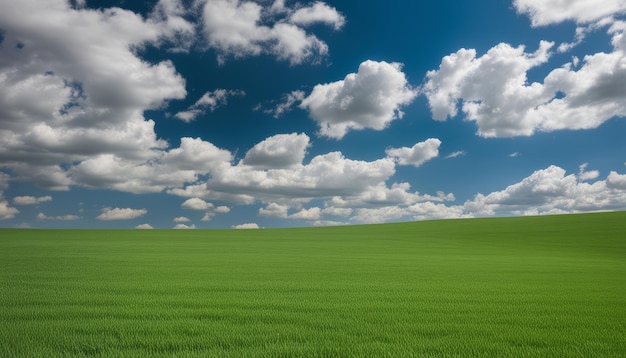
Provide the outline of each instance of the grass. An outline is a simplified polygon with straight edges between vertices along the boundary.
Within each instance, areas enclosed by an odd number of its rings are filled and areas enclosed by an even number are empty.
[[[4,357],[113,357],[370,356],[462,357],[469,356],[553,357],[626,357],[626,212],[536,217],[458,220],[322,228],[200,231],[0,230],[0,355]]]

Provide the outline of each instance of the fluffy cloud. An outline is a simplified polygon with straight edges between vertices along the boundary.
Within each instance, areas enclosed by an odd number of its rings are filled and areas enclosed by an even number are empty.
[[[135,227],[135,229],[154,229],[154,227],[149,224],[140,224]]]
[[[435,138],[430,138],[425,141],[417,143],[411,148],[406,147],[398,148],[390,148],[386,150],[387,155],[393,158],[401,165],[411,165],[418,167],[430,159],[436,158],[439,154],[439,148],[441,141]]]
[[[598,170],[586,171],[588,164],[589,163],[585,163],[579,166],[579,174],[578,176],[579,180],[583,180],[584,181],[596,179],[600,175]]]
[[[291,14],[289,18],[291,22],[300,25],[309,25],[315,23],[325,23],[334,27],[335,30],[339,30],[345,23],[345,19],[342,15],[338,13],[336,9],[329,6],[322,2],[318,1],[313,4],[312,6],[300,8]]]
[[[186,209],[199,210],[206,210],[212,208],[213,208],[214,205],[203,200],[199,198],[190,198],[181,204],[181,207]]]
[[[284,6],[284,2],[279,2],[265,7],[255,2],[235,0],[203,0],[203,31],[209,46],[219,51],[218,60],[223,62],[227,56],[240,57],[260,55],[265,53],[275,55],[280,59],[287,60],[292,64],[297,64],[326,55],[328,48],[326,44],[315,36],[306,32],[300,25],[308,25],[315,22],[320,22],[332,25],[336,29],[340,28],[343,23],[343,17],[334,9],[323,3],[319,2],[310,7],[295,10]],[[291,14],[285,18],[284,13]]]
[[[2,199],[1,195],[0,197],[0,220],[5,220],[14,218],[19,212],[20,211],[15,208],[11,207],[7,201]]]
[[[183,98],[186,94],[184,79],[177,73],[171,61],[148,63],[137,57],[135,50],[151,43],[162,43],[177,26],[164,23],[170,18],[166,13],[160,22],[153,18],[145,19],[135,13],[117,8],[94,10],[70,7],[67,1],[60,0],[42,1],[26,0],[0,8],[0,21],[3,31],[3,45],[0,50],[0,167],[8,168],[14,176],[27,179],[42,187],[57,190],[67,190],[72,183],[66,172],[71,165],[101,155],[111,155],[126,160],[149,159],[158,150],[166,147],[167,143],[157,139],[154,129],[154,122],[143,118],[143,111],[160,107],[167,99]]]
[[[186,138],[181,138],[180,146],[165,152],[155,153],[154,157],[147,161],[141,160],[128,160],[112,154],[100,155],[83,161],[70,170],[71,177],[75,184],[93,188],[105,188],[134,193],[141,193],[160,192],[168,188],[179,187],[187,183],[196,181],[199,176],[228,163],[232,157],[230,152],[218,148],[212,144],[197,138]]]
[[[203,114],[208,110],[212,112],[220,106],[227,104],[228,97],[235,96],[241,96],[245,95],[245,92],[240,90],[234,90],[216,89],[216,90],[207,92],[197,101],[185,111],[179,112],[174,116],[177,118],[187,123],[195,120],[199,116]]]
[[[174,226],[173,229],[196,229],[196,228],[195,224],[190,225],[182,224],[178,224]]]
[[[528,70],[546,62],[549,56],[548,51],[554,44],[543,41],[536,53],[526,54],[523,46],[515,48],[507,44],[500,44],[490,50],[482,57],[476,59],[476,51],[463,49],[442,59],[439,70],[427,72],[427,80],[422,89],[427,98],[434,119],[441,120],[457,115],[459,100],[462,100],[462,109],[468,120],[476,121],[479,127],[479,134],[487,137],[525,135],[530,135],[539,124],[535,118],[528,118],[527,113],[538,104],[547,102],[550,97],[537,82],[526,86],[526,74]]]
[[[493,211],[505,211],[511,213],[523,213],[531,208],[537,213],[590,211],[599,210],[614,210],[626,208],[626,186],[614,184],[626,181],[626,176],[611,172],[606,180],[597,181],[593,183],[579,182],[574,174],[567,175],[565,170],[556,166],[551,166],[545,169],[537,171],[520,182],[509,186],[504,190],[492,193],[484,197],[484,203],[492,207]]]
[[[397,220],[415,220],[480,217],[488,216],[533,215],[609,210],[626,210],[626,175],[612,171],[605,180],[599,180],[592,183],[582,182],[573,174],[567,175],[565,170],[557,166],[550,167],[536,171],[519,182],[508,186],[504,189],[484,195],[479,193],[472,199],[460,205],[450,205],[432,200],[424,200],[419,202],[390,205],[370,208],[366,207],[356,208],[356,214],[349,219],[354,222],[373,223]],[[341,204],[336,201],[329,201],[333,204]]]
[[[367,128],[382,130],[392,121],[403,116],[401,107],[412,102],[418,92],[409,85],[401,65],[397,63],[377,62],[369,60],[360,64],[358,72],[349,74],[342,80],[326,84],[318,84],[308,96],[302,100],[300,107],[309,111],[310,116],[320,125],[320,135],[340,139],[351,129],[356,130]]]
[[[191,220],[189,218],[185,217],[178,217],[174,219],[174,222],[182,223],[183,222],[190,222]]]
[[[134,219],[142,216],[146,214],[148,210],[143,209],[119,208],[104,208],[101,215],[97,216],[97,220],[125,220]]]
[[[18,196],[13,198],[13,203],[17,205],[33,205],[53,200],[51,196],[36,197],[30,196]]]
[[[572,0],[568,1],[554,0],[514,0],[514,6],[519,14],[527,14],[530,18],[533,26],[542,26],[559,23],[568,20],[572,20],[578,23],[587,23],[599,20],[612,15],[626,12],[626,3],[621,0],[603,0],[601,6],[594,0]]]
[[[305,134],[291,133],[293,134],[281,134],[270,137],[257,144],[247,152],[241,164],[268,169],[290,168],[301,164],[306,153],[306,149],[309,145],[310,138]]]
[[[499,44],[481,57],[476,58],[476,51],[463,49],[443,58],[439,70],[429,72],[422,91],[427,97],[434,119],[441,120],[456,116],[459,102],[466,119],[477,123],[479,135],[486,137],[503,137],[531,135],[537,131],[552,131],[566,129],[588,129],[597,127],[612,117],[626,117],[626,105],[623,100],[626,95],[626,51],[626,42],[623,36],[626,26],[623,22],[616,22],[609,28],[614,48],[612,52],[585,56],[582,66],[576,68],[577,60],[553,70],[547,75],[542,83],[527,84],[527,71],[547,61],[552,43],[542,42],[536,52],[527,54],[523,46],[515,48],[507,44]]]

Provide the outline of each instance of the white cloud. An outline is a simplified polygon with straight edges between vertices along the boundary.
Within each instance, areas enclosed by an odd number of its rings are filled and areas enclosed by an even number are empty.
[[[343,17],[334,11],[336,15],[333,20],[333,9],[322,3],[309,8],[303,8],[301,13],[291,23],[280,20],[279,14],[293,12],[291,8],[285,7],[284,3],[275,3],[269,7],[265,7],[255,2],[235,0],[203,0],[204,4],[203,11],[203,31],[209,46],[219,51],[218,60],[223,63],[228,56],[238,57],[253,56],[264,54],[271,54],[280,59],[287,60],[292,64],[297,64],[327,55],[328,49],[326,44],[297,25],[315,22],[323,22],[337,27]]]
[[[333,138],[340,139],[350,130],[358,130],[366,128],[377,130],[382,130],[392,121],[403,116],[401,107],[412,102],[418,92],[408,84],[406,77],[402,70],[401,64],[397,63],[377,62],[369,60],[360,64],[358,72],[349,74],[342,80],[330,83],[316,85],[311,93],[301,101],[300,107],[309,111],[309,116],[319,124],[321,135]]]
[[[237,90],[215,89],[217,90],[207,92],[193,105],[189,107],[187,111],[178,112],[175,117],[183,121],[188,123],[195,120],[199,116],[205,113],[207,110],[213,112],[220,106],[227,104],[228,97],[235,96],[241,96],[245,95],[245,91]]]
[[[17,205],[33,205],[38,204],[44,202],[51,201],[53,197],[49,196],[36,197],[30,196],[18,196],[13,198],[13,203]]]
[[[0,47],[0,155],[0,167],[8,168],[13,176],[51,190],[66,190],[73,184],[67,173],[67,168],[98,156],[112,156],[127,160],[150,159],[168,144],[156,137],[153,121],[145,119],[142,114],[145,110],[159,108],[169,99],[180,99],[186,95],[185,81],[176,71],[170,61],[148,63],[137,56],[137,50],[150,43],[166,46],[164,41],[173,34],[178,25],[169,23],[175,11],[171,7],[163,17],[146,19],[130,11],[117,8],[94,10],[78,6],[73,9],[67,1],[59,0],[43,1],[25,0],[11,4],[0,5],[0,20],[5,46]],[[163,1],[159,5],[177,5],[175,0]]]
[[[241,224],[232,226],[233,229],[259,229],[260,227],[255,223],[244,223],[246,224]]]
[[[543,83],[527,84],[527,71],[548,61],[552,44],[542,41],[538,50],[531,54],[526,53],[523,46],[514,48],[506,44],[499,44],[481,57],[476,58],[476,51],[463,49],[443,58],[439,70],[429,72],[422,92],[427,96],[434,120],[441,120],[458,115],[458,102],[466,120],[475,121],[478,126],[478,134],[485,137],[503,137],[531,135],[538,131],[548,132],[565,129],[586,129],[595,128],[611,118],[626,116],[626,105],[623,99],[626,95],[626,48],[626,23],[618,21],[612,23],[608,31],[612,37],[613,51],[609,53],[602,52],[585,56],[582,65],[576,70],[576,59],[560,68],[552,70],[545,78]]]
[[[285,169],[272,169],[262,170],[246,165],[224,167],[219,171],[215,171],[205,185],[196,188],[204,194],[199,196],[217,200],[249,200],[244,195],[249,195],[252,200],[256,199],[269,202],[279,200],[305,200],[336,195],[352,195],[357,194],[369,187],[385,181],[395,172],[395,166],[393,160],[386,158],[369,162],[346,159],[340,152],[333,152],[316,156],[307,164]],[[180,191],[170,191],[175,194],[185,194]]]
[[[142,216],[146,214],[148,210],[143,209],[119,208],[104,208],[101,215],[97,216],[97,220],[128,220],[137,218]]]
[[[579,166],[579,170],[578,179],[584,181],[592,180],[598,178],[600,174],[598,170],[586,171],[588,164],[589,163],[584,163]]]
[[[2,198],[0,195],[0,220],[5,220],[14,218],[19,212],[20,211],[15,208],[11,207],[7,201],[5,200],[1,200]]]
[[[135,229],[154,229],[154,227],[149,224],[140,224],[135,227]]]
[[[555,0],[514,0],[513,4],[519,14],[527,14],[530,18],[533,26],[542,26],[560,23],[564,21],[571,20],[580,23],[587,23],[597,21],[607,17],[621,13],[626,13],[626,3],[622,0],[603,0],[601,4],[594,0],[571,0],[567,1]]]
[[[214,205],[203,200],[199,198],[190,198],[181,204],[181,207],[186,209],[199,210],[206,210],[212,208],[213,208]]]
[[[295,167],[301,164],[306,153],[306,149],[309,145],[310,138],[304,133],[299,134],[295,133],[289,134],[281,134],[270,137],[257,144],[247,152],[245,157],[242,161],[242,164],[267,169],[275,169]]]
[[[182,223],[183,222],[190,222],[191,220],[189,218],[185,217],[176,217],[174,220],[174,222]]]
[[[182,224],[178,224],[174,226],[173,229],[196,229],[196,228],[195,224],[190,225]]]
[[[334,8],[329,6],[322,2],[318,1],[311,6],[301,8],[292,13],[289,19],[292,23],[303,25],[308,25],[319,22],[328,24],[333,26],[335,30],[339,30],[345,23],[345,18]]]
[[[264,112],[272,115],[276,118],[280,117],[283,114],[290,111],[296,104],[302,101],[305,97],[305,91],[295,90],[283,96],[283,101],[277,105],[274,109],[266,110]]]
[[[353,209],[351,208],[342,208],[334,207],[330,206],[332,207],[327,207],[322,210],[322,213],[326,215],[344,217],[348,217],[353,213]]]
[[[435,138],[430,138],[425,141],[417,143],[411,148],[406,147],[398,148],[390,148],[386,150],[387,155],[393,158],[401,165],[411,165],[418,167],[430,159],[436,158],[439,154],[439,148],[441,141]]]
[[[359,222],[366,223],[379,223],[397,220],[407,215],[406,209],[398,206],[386,206],[388,207],[374,208],[361,208],[357,210],[356,215],[352,217],[352,220]]]
[[[68,221],[77,220],[81,218],[77,215],[68,214],[66,215],[52,216],[48,216],[41,212],[35,217],[39,220],[55,220]]]
[[[466,155],[466,152],[464,151],[456,151],[450,154],[445,157],[446,159],[457,158],[457,157]]]
[[[462,100],[462,108],[467,120],[476,121],[479,128],[478,133],[486,137],[496,137],[522,135],[530,135],[539,124],[537,119],[526,115],[528,110],[549,100],[552,95],[545,93],[543,86],[537,83],[526,85],[526,74],[528,70],[546,62],[549,57],[549,50],[554,44],[542,41],[539,48],[535,53],[527,54],[523,46],[515,48],[502,43],[491,49],[483,57],[476,58],[476,51],[463,49],[454,54],[444,57],[438,70],[427,72],[427,81],[421,90],[427,97],[434,119],[441,120],[457,115],[459,100]]]
[[[508,156],[512,158],[519,157],[521,154],[518,152],[512,152],[514,153],[510,153]]]
[[[217,213],[226,213],[230,212],[230,208],[226,206],[219,206],[215,208],[214,212]]]
[[[148,160],[128,160],[112,154],[95,156],[82,162],[70,169],[71,179],[78,185],[94,188],[107,188],[134,193],[145,193],[160,192],[171,187],[180,187],[187,183],[195,182],[200,174],[205,174],[221,166],[228,164],[232,157],[230,152],[218,148],[212,144],[197,138],[191,138],[183,137],[179,147],[166,152],[154,153],[155,157]]]
[[[195,25],[183,17],[189,12],[181,0],[159,0],[152,12],[149,19],[156,24],[162,29],[162,35],[167,39],[168,43],[177,45],[169,51],[178,52],[187,52],[195,41]],[[86,0],[80,0],[84,2]]]

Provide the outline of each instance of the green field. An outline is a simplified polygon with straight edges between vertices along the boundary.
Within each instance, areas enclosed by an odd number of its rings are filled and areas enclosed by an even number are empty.
[[[173,231],[42,230],[0,229],[0,357],[111,356],[115,357],[296,356],[397,356],[626,357],[626,212],[609,213],[515,218],[476,219],[339,227],[290,229]]]

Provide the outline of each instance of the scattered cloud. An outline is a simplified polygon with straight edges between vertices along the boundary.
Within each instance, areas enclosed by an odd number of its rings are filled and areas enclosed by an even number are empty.
[[[466,155],[466,152],[464,151],[456,151],[450,154],[445,157],[446,159],[457,158],[457,157]]]
[[[52,201],[52,197],[50,196],[35,197],[31,196],[18,196],[13,198],[13,203],[16,205],[33,205],[38,204],[44,202]]]
[[[435,138],[430,138],[425,141],[417,143],[411,148],[406,147],[398,148],[390,148],[386,150],[387,155],[393,158],[401,165],[411,165],[418,167],[427,161],[437,157],[439,154],[439,148],[441,141]]]
[[[514,153],[510,153],[508,156],[512,158],[519,157],[521,154],[518,152],[512,152]]]
[[[69,215],[52,216],[48,216],[41,212],[35,217],[39,220],[52,220],[69,221],[81,219],[78,215],[74,215],[68,214]]]
[[[529,15],[532,25],[536,27],[560,23],[566,21],[573,21],[577,23],[588,23],[600,20],[607,17],[622,13],[626,13],[626,3],[621,0],[604,0],[601,7],[595,0],[571,0],[566,2],[558,0],[514,0],[513,4],[518,13]]]
[[[178,217],[174,219],[174,222],[182,223],[183,222],[190,222],[191,220],[189,218],[181,216],[182,217]]]
[[[260,227],[255,223],[244,223],[246,224],[241,224],[232,226],[233,229],[259,229]]]
[[[402,107],[412,102],[417,94],[417,90],[411,87],[402,71],[402,65],[398,63],[379,62],[368,60],[360,64],[358,72],[349,74],[342,80],[330,83],[316,85],[308,96],[301,101],[300,108],[307,110],[311,118],[315,120],[320,126],[320,135],[337,139],[342,139],[349,130],[358,130],[366,128],[377,130],[383,130],[391,121],[403,117]]]
[[[146,214],[148,210],[143,209],[119,208],[104,208],[101,215],[97,216],[97,220],[128,220],[137,218],[142,216]]]
[[[196,228],[195,224],[190,225],[182,224],[178,224],[174,226],[173,229],[196,229]]]
[[[284,95],[281,103],[280,103],[273,109],[263,111],[268,114],[272,114],[276,119],[285,113],[291,111],[294,106],[302,101],[305,97],[305,92],[300,90],[296,90]]]
[[[209,46],[219,51],[218,60],[222,63],[230,56],[237,58],[267,54],[275,55],[278,59],[289,61],[291,65],[299,64],[305,61],[315,61],[327,54],[328,46],[314,35],[309,33],[300,26],[306,26],[313,23],[323,23],[331,25],[334,29],[339,29],[343,23],[343,16],[334,9],[321,2],[316,3],[310,7],[301,8],[297,10],[285,6],[283,2],[268,7],[255,2],[235,0],[201,0],[204,4],[202,9],[203,19],[203,32]],[[285,19],[284,13],[292,14]]]
[[[154,227],[149,224],[145,223],[147,224],[141,224],[136,226],[135,229],[154,229]]]
[[[227,104],[228,97],[237,96],[245,96],[245,91],[237,90],[215,89],[217,90],[207,92],[197,101],[185,111],[179,112],[175,114],[175,117],[183,121],[188,123],[197,119],[197,117],[203,115],[207,110],[211,112],[215,111],[220,106]]]

